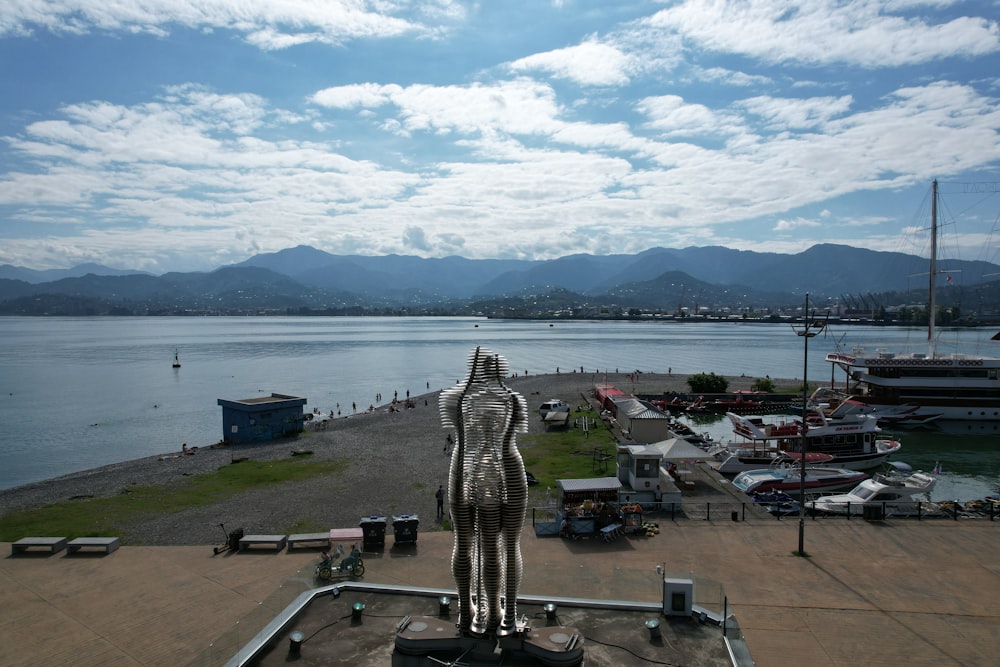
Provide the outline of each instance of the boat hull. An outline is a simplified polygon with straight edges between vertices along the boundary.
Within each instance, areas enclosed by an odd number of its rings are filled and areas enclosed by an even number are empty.
[[[767,455],[742,455],[735,453],[729,453],[728,455],[716,456],[716,461],[709,464],[722,474],[737,474],[742,472],[771,467],[775,462],[775,458]],[[873,452],[875,453],[835,456],[830,460],[823,463],[824,467],[830,467],[841,468],[854,471],[867,471],[881,466],[886,463],[893,452]]]
[[[789,466],[778,469],[756,470],[747,471],[736,476],[733,481],[733,486],[746,493],[780,491],[797,498],[804,487],[805,493],[830,492],[853,488],[868,475],[864,473],[843,468],[824,467],[820,468],[806,466],[805,471],[805,480],[801,480],[801,469]]]

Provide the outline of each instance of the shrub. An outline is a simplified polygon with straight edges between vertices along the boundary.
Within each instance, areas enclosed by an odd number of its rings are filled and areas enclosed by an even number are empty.
[[[722,376],[716,375],[714,372],[709,374],[701,373],[693,375],[688,378],[687,383],[692,393],[725,393],[728,388],[728,381]]]
[[[751,390],[771,393],[775,392],[776,387],[773,381],[769,378],[758,378],[751,386]]]

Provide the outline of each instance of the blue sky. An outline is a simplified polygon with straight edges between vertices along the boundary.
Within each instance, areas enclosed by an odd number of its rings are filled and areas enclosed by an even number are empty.
[[[653,247],[719,246],[790,254],[824,242],[923,254],[921,230],[931,179],[939,178],[947,205],[945,237],[952,256],[997,262],[1000,191],[1000,26],[1000,3],[937,0],[767,2],[752,0],[488,2],[380,0],[24,0],[0,5],[0,262],[44,270],[89,262],[153,272],[205,270],[303,244],[337,254],[546,259],[578,253],[634,253]]]

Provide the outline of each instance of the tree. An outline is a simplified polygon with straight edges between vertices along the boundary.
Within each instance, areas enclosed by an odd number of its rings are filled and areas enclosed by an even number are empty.
[[[776,389],[774,382],[769,378],[758,378],[751,386],[751,391],[758,391],[770,393],[773,393]]]
[[[688,378],[687,383],[692,393],[725,393],[728,388],[728,380],[712,372],[707,374],[701,373],[693,375]]]

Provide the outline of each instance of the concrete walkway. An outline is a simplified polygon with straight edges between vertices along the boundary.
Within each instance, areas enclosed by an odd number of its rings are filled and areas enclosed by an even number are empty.
[[[738,620],[756,664],[763,667],[808,666],[997,665],[1000,648],[1000,522],[902,521],[871,523],[858,520],[806,521],[805,530],[806,559],[796,557],[798,521],[660,521],[661,533],[651,538],[623,538],[611,543],[538,538],[525,529],[523,594],[657,601],[661,595],[655,566],[664,563],[668,574],[696,579],[695,603],[720,608],[724,595]],[[284,606],[311,585],[316,550],[212,554],[212,545],[201,547],[124,547],[108,555],[32,554],[0,558],[0,665],[219,665],[225,662]],[[384,553],[365,555],[365,581],[453,588],[450,571],[451,533],[422,531],[415,548],[393,548],[390,534]]]

